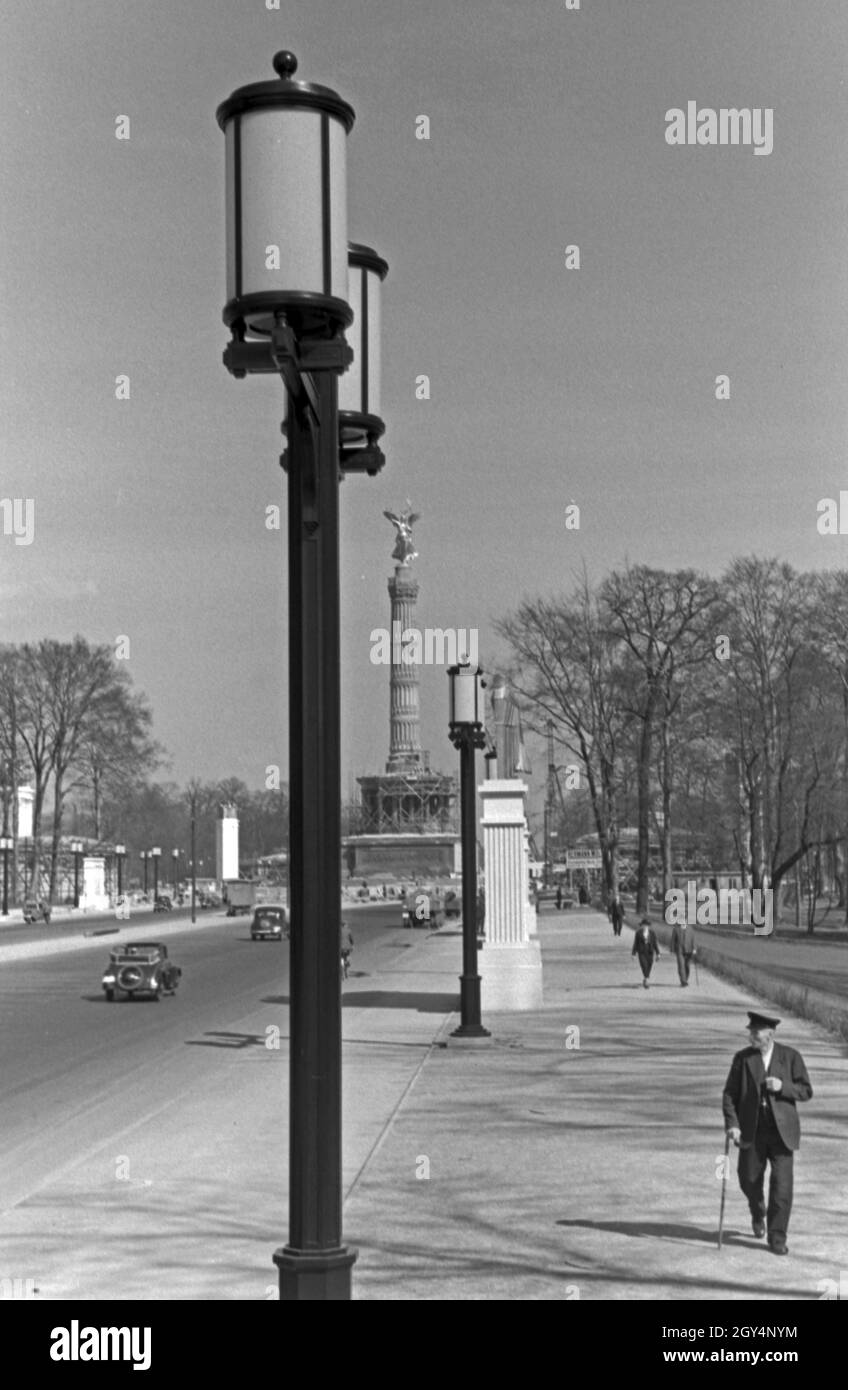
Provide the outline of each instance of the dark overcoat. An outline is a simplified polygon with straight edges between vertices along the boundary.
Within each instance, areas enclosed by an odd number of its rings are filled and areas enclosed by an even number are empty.
[[[726,1129],[739,1128],[741,1132],[740,1147],[747,1148],[754,1142],[761,1097],[766,1077],[762,1055],[757,1048],[749,1047],[735,1054],[725,1085],[722,1102]],[[780,1092],[768,1092],[768,1100],[782,1141],[792,1151],[800,1146],[800,1126],[795,1102],[810,1100],[813,1092],[803,1059],[796,1050],[775,1042],[768,1075],[782,1080]]]
[[[659,957],[660,953],[657,937],[653,929],[649,929],[647,937],[643,937],[643,928],[639,927],[636,931],[631,955],[637,955],[647,962],[654,958]]]

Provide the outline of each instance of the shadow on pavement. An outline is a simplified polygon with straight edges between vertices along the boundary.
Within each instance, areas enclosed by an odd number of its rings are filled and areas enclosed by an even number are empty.
[[[440,994],[426,992],[414,993],[407,993],[388,991],[359,991],[343,994],[342,1001],[342,1008],[378,1008],[408,1010],[443,1014],[455,1011],[459,1006],[459,995],[454,993]]]
[[[700,1243],[717,1246],[717,1230],[707,1231],[698,1226],[668,1223],[636,1221],[594,1221],[575,1219],[559,1219],[555,1224],[563,1227],[607,1232],[640,1238],[644,1237]],[[735,1232],[724,1232],[723,1245],[737,1245],[764,1249],[769,1253],[765,1243]]]
[[[229,1032],[212,1032],[204,1035],[202,1039],[186,1040],[185,1045],[227,1048],[231,1050],[253,1046],[266,1047],[267,1039],[264,1034],[258,1035]]]

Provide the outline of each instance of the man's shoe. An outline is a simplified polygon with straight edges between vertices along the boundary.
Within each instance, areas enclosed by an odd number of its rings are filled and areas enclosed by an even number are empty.
[[[784,1239],[776,1238],[769,1240],[769,1245],[772,1252],[776,1255],[788,1255],[788,1248]]]
[[[765,1222],[760,1219],[753,1219],[752,1224],[753,1236],[759,1239],[764,1237],[766,1233],[766,1229]]]

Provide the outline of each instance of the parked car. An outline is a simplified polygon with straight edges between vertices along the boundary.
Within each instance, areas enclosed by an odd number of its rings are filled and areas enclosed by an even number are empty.
[[[158,1000],[162,995],[175,993],[182,971],[169,959],[166,945],[160,942],[137,942],[124,944],[112,950],[108,965],[103,976],[102,985],[107,1001],[112,1002],[124,995],[128,998],[143,997],[147,996]]]
[[[153,909],[154,913],[172,911],[173,906],[171,895],[161,894],[155,897]]]
[[[42,921],[49,924],[51,916],[51,906],[43,900],[39,899],[27,899],[24,904],[23,909],[23,916],[24,922],[30,924],[38,921]]]
[[[218,908],[222,906],[221,898],[217,894],[207,890],[199,890],[196,897],[197,904],[200,908],[205,909]]]
[[[282,941],[284,935],[289,936],[289,926],[288,913],[285,906],[273,904],[264,904],[255,908],[251,924],[251,939],[255,941],[261,939]]]

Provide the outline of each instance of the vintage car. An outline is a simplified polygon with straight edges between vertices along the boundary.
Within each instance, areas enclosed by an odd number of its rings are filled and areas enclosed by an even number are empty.
[[[173,910],[173,902],[171,896],[167,894],[161,894],[156,896],[153,907],[154,912],[166,912]]]
[[[42,899],[28,899],[24,902],[23,911],[23,918],[24,922],[30,924],[38,921],[42,921],[49,924],[51,916],[51,906]]]
[[[265,939],[282,941],[284,935],[289,936],[288,912],[285,906],[276,904],[262,904],[254,909],[251,925],[251,940]]]
[[[169,959],[166,945],[160,942],[135,942],[124,944],[113,949],[101,984],[108,1002],[112,1002],[124,995],[128,998],[141,997],[151,997],[158,1000],[162,995],[175,993],[182,971]]]
[[[414,887],[408,890],[403,904],[402,915],[402,925],[406,928],[414,928],[418,927],[436,929],[444,925],[446,914],[445,894],[441,888],[430,885]]]

